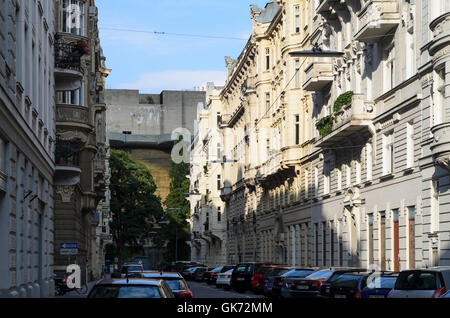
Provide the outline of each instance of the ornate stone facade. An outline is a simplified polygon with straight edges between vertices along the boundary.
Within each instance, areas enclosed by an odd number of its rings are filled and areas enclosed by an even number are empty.
[[[99,204],[105,199],[107,174],[105,161],[107,152],[106,139],[106,106],[104,99],[105,79],[111,71],[105,67],[105,59],[100,44],[98,30],[98,11],[93,0],[65,1],[55,0],[56,20],[55,51],[56,121],[55,230],[55,272],[64,272],[69,262],[81,265],[83,280],[99,277],[104,261],[99,261],[99,255],[103,255],[103,243],[98,235],[102,226],[100,216],[102,208]],[[60,250],[60,243],[78,243],[78,255],[70,257],[63,256]]]

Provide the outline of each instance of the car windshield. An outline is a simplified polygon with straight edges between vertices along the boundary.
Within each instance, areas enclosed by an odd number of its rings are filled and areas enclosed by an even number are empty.
[[[211,271],[214,272],[220,272],[222,269],[222,267],[218,267],[216,268],[215,268]]]
[[[342,287],[357,288],[358,286],[359,281],[361,278],[361,276],[351,275],[347,275],[343,274],[345,275],[341,275],[334,280],[333,282],[333,286],[338,287]]]
[[[96,286],[93,290],[89,295],[89,298],[161,298],[159,290],[157,286]]]
[[[134,271],[141,271],[142,269],[142,267],[138,265],[134,266],[128,266],[124,267],[125,271],[131,272]]]
[[[187,287],[182,280],[178,279],[164,279],[169,286],[172,290],[183,290],[187,289]]]
[[[292,270],[283,274],[284,276],[289,277],[296,277],[303,278],[313,273],[315,271],[309,270]]]
[[[395,285],[395,289],[402,290],[437,290],[436,277],[435,273],[431,272],[402,272],[399,276],[397,280]]]
[[[320,271],[313,273],[306,277],[306,278],[310,279],[310,278],[314,279],[316,278],[327,279],[331,277],[331,276],[334,272],[330,270],[323,270],[325,271]]]
[[[249,265],[240,265],[242,266],[238,266],[236,269],[236,271],[240,272],[244,272],[248,270],[249,270]]]
[[[365,287],[368,289],[378,289],[376,288],[385,289],[392,289],[394,288],[397,277],[378,277],[374,279]]]
[[[283,268],[274,268],[266,272],[265,276],[269,277],[270,276],[278,276],[283,274],[289,271],[289,269]]]

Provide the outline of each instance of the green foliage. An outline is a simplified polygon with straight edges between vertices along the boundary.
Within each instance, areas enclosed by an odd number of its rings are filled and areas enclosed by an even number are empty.
[[[167,210],[165,219],[169,220],[171,222],[164,226],[160,234],[155,238],[154,243],[161,246],[164,242],[168,242],[165,256],[167,261],[175,260],[176,236],[178,237],[178,260],[189,258],[190,250],[189,246],[185,243],[190,239],[190,227],[186,220],[190,215],[190,203],[184,194],[189,192],[190,180],[186,177],[190,172],[190,167],[189,163],[181,163],[177,164],[173,162],[169,171],[170,181],[170,191],[164,203],[167,208],[180,208],[180,210]]]
[[[333,125],[334,121],[334,117],[331,115],[330,115],[320,119],[317,123],[316,126],[319,131],[320,135],[322,138],[326,136],[332,132]]]
[[[111,193],[111,206],[112,220],[110,224],[114,242],[117,254],[120,260],[128,258],[131,250],[131,252],[141,249],[143,240],[148,237],[148,233],[152,227],[151,223],[161,218],[163,213],[160,198],[155,195],[156,185],[150,172],[145,165],[131,160],[129,154],[123,151],[111,150],[110,162],[111,172],[111,183],[110,187]]]
[[[351,103],[353,94],[354,94],[353,91],[349,91],[340,95],[336,100],[334,104],[334,112],[338,112],[342,107]]]

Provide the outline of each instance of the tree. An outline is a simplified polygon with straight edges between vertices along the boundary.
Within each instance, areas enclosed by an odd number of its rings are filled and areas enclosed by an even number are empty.
[[[111,172],[111,206],[112,220],[110,224],[117,255],[120,261],[132,256],[132,254],[142,249],[143,244],[154,224],[161,219],[163,213],[160,198],[154,194],[156,189],[156,185],[150,172],[146,166],[131,159],[127,152],[116,150],[111,150],[110,162]]]
[[[190,173],[190,164],[185,162],[177,163],[173,162],[169,170],[170,184],[170,191],[164,203],[167,208],[176,208],[181,210],[167,210],[165,214],[165,219],[170,222],[163,226],[161,230],[153,239],[154,245],[162,247],[167,243],[165,257],[167,261],[175,260],[176,252],[176,248],[178,248],[177,256],[179,260],[188,259],[190,256],[190,248],[186,243],[190,238],[190,227],[186,220],[190,214],[190,203],[186,198],[185,193],[189,192],[189,188],[190,184],[189,179],[185,176]],[[182,137],[177,141],[182,143]]]

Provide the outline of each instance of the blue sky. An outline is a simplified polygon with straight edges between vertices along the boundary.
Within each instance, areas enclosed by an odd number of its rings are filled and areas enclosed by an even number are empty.
[[[110,29],[120,29],[143,30],[174,33],[230,37],[248,39],[251,33],[250,4],[255,4],[263,8],[268,1],[264,0],[126,0],[96,0],[99,11],[99,22],[101,42],[107,61],[107,66],[113,70],[107,80],[107,87],[115,89],[138,89],[144,93],[157,93],[165,89],[191,89],[195,86],[204,86],[207,81],[213,81],[218,85],[223,84],[225,79],[225,56],[238,57],[245,45],[247,40],[227,40],[168,35],[158,35],[135,32],[124,32]]]

